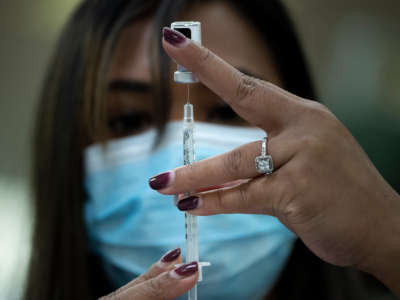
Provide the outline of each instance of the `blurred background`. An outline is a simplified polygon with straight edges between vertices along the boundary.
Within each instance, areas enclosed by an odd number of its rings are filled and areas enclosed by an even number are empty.
[[[293,17],[306,50],[320,99],[338,116],[356,137],[385,178],[400,192],[400,176],[397,171],[400,164],[400,2],[396,0],[376,0],[366,1],[344,0],[329,1],[325,0],[284,0]],[[0,236],[1,240],[0,255],[0,299],[19,299],[21,293],[30,252],[30,237],[32,222],[30,215],[30,189],[31,135],[38,94],[47,64],[58,35],[69,14],[79,1],[75,0],[38,0],[34,1],[18,0],[0,1],[0,32],[1,36],[0,59]]]

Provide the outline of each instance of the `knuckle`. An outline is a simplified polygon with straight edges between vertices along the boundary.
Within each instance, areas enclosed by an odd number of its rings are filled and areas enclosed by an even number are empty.
[[[147,290],[146,291],[148,297],[156,299],[167,299],[162,289],[162,286],[159,280],[158,280],[154,278],[150,280],[148,280]]]
[[[326,141],[327,137],[330,133],[326,133],[317,135],[311,134],[305,135],[300,138],[300,151],[303,151],[307,157],[315,161],[321,162],[333,149]],[[304,174],[304,167],[307,171],[312,166],[303,166],[303,170],[301,170]]]
[[[320,120],[320,121],[335,118],[332,112],[323,104],[319,102],[313,101],[308,101],[306,106],[305,108],[308,115],[312,117]]]
[[[284,220],[288,223],[295,226],[295,225],[300,224],[302,223],[303,219],[304,212],[303,205],[298,205],[300,204],[295,201],[295,199],[291,199],[283,209],[280,216]]]
[[[311,165],[298,162],[292,166],[292,169],[288,178],[291,183],[292,184],[297,195],[300,194],[305,190],[312,187],[311,186],[312,182],[311,178],[312,168],[311,170]]]
[[[242,150],[238,149],[234,149],[226,155],[224,161],[223,160],[224,167],[224,169],[229,177],[236,174],[241,168],[243,159],[243,155]]]
[[[147,273],[142,274],[140,277],[142,278],[140,278],[142,282],[146,281],[151,279],[150,275]]]
[[[304,163],[296,163],[292,168],[292,170],[288,176],[287,175],[289,185],[292,186],[291,191],[287,196],[285,200],[285,205],[282,207],[284,215],[291,218],[293,220],[298,221],[302,218],[309,217],[316,214],[316,207],[312,197],[309,197],[310,190],[312,190],[315,183],[315,178],[317,175],[313,165],[308,164]],[[324,201],[318,201],[321,203]]]
[[[300,144],[303,149],[317,149],[320,147],[321,143],[321,142],[316,136],[309,134],[301,137],[299,141],[300,141]]]
[[[262,195],[269,194],[273,195],[273,197],[262,203],[262,210],[271,211],[273,216],[275,216],[280,219],[285,218],[285,212],[287,209],[289,202],[293,199],[294,193],[292,192],[295,188],[295,181],[289,176],[283,172],[274,172],[271,176],[261,178],[262,188],[258,191]]]
[[[250,205],[250,199],[246,183],[234,189],[230,190],[216,190],[216,199],[214,205],[214,210],[221,212],[231,212],[246,211],[251,208]]]
[[[212,60],[213,55],[211,51],[209,49],[202,46],[201,48],[202,48],[201,54],[197,62],[197,68],[200,68],[210,63],[211,58]]]
[[[197,177],[198,169],[198,164],[199,163],[195,162],[192,164],[186,165],[186,166],[178,171],[180,172],[176,174],[182,179],[184,179],[185,185],[190,186],[196,185],[196,184],[198,181],[198,175]]]
[[[228,193],[227,193],[223,190],[217,190],[216,193],[216,200],[214,208],[215,212],[219,212],[218,213],[230,211],[233,209],[232,205],[232,201],[229,201],[230,197],[232,197],[232,195]]]
[[[206,51],[203,51],[202,55],[200,56],[200,60],[201,64],[203,64],[209,61],[209,60],[211,56],[211,51],[207,48],[202,48]]]
[[[274,209],[280,218],[284,220],[288,223],[296,223],[299,219],[299,218],[303,213],[304,207],[303,202],[298,200],[303,192],[299,189],[300,183],[299,185],[298,177],[293,173],[285,176],[285,184],[282,185],[282,190],[277,199]]]
[[[221,190],[217,190],[216,193],[216,200],[215,205],[217,210],[221,210],[224,209],[225,203],[224,205],[223,196],[223,191]]]
[[[274,194],[274,198],[272,202],[272,207],[273,215],[277,216],[284,224],[287,224],[296,229],[296,225],[304,225],[318,215],[320,206],[315,203],[308,195],[313,183],[310,176],[308,168],[300,164],[297,164],[292,167],[290,172],[275,173],[280,177],[275,179],[281,184],[275,185]]]
[[[326,107],[327,106],[319,102],[313,101],[309,104],[311,104],[312,109],[316,111],[317,112],[330,112],[330,110]]]
[[[293,197],[287,204],[282,213],[283,218],[290,224],[296,227],[296,225],[303,225],[308,224],[316,217],[320,214],[321,210],[320,208],[321,206],[316,203],[305,197]]]
[[[250,208],[250,204],[248,192],[248,188],[247,190],[248,185],[243,184],[238,187],[239,199],[238,205],[241,210],[246,210]]]
[[[247,74],[240,73],[240,75],[239,82],[237,87],[236,94],[237,100],[239,103],[244,101],[246,99],[251,98],[254,94],[256,90],[256,86],[257,84],[255,79],[250,76],[246,75]]]

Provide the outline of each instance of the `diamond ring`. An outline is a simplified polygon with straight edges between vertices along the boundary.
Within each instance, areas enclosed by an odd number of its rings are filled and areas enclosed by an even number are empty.
[[[261,155],[255,158],[255,166],[258,173],[268,175],[272,173],[274,169],[272,157],[269,155],[267,155],[267,136],[265,136],[262,141],[262,144]]]

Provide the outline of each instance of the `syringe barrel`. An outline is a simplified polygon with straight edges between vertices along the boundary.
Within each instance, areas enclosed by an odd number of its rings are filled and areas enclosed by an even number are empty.
[[[194,129],[193,108],[193,104],[185,104],[184,109],[183,135],[184,161],[184,165],[188,165],[193,163],[195,160],[195,152]]]
[[[199,261],[198,245],[197,232],[197,226],[198,228],[197,220],[197,216],[192,215],[188,213],[187,212],[185,216],[186,218],[187,230],[186,235],[187,233],[186,244],[186,252],[187,250],[186,261],[188,263],[194,261]]]
[[[184,164],[187,165],[191,164],[195,161],[194,136],[194,124],[193,109],[193,105],[189,103],[184,105],[184,127],[183,132]],[[187,262],[198,261],[197,238],[197,217],[188,213],[185,214],[186,222],[186,230],[187,250],[187,254],[186,258]],[[186,195],[189,196],[190,192]]]

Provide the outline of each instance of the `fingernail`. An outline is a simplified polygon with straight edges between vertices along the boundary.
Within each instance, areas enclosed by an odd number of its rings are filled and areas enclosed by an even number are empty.
[[[171,184],[174,178],[174,172],[166,172],[153,177],[149,179],[149,184],[151,188],[155,190],[159,190],[165,188]]]
[[[182,45],[187,39],[183,34],[168,27],[164,27],[163,30],[163,36],[165,40],[166,41],[170,44],[176,47]]]
[[[179,257],[181,253],[181,249],[180,248],[176,248],[166,253],[161,259],[162,262],[166,263],[174,261],[175,259]]]
[[[199,197],[195,196],[191,196],[187,198],[179,201],[177,205],[178,209],[182,211],[186,211],[195,209],[199,207],[200,201]]]
[[[178,278],[191,276],[191,275],[195,274],[198,270],[198,264],[197,261],[186,264],[185,264],[171,271],[171,275]]]

